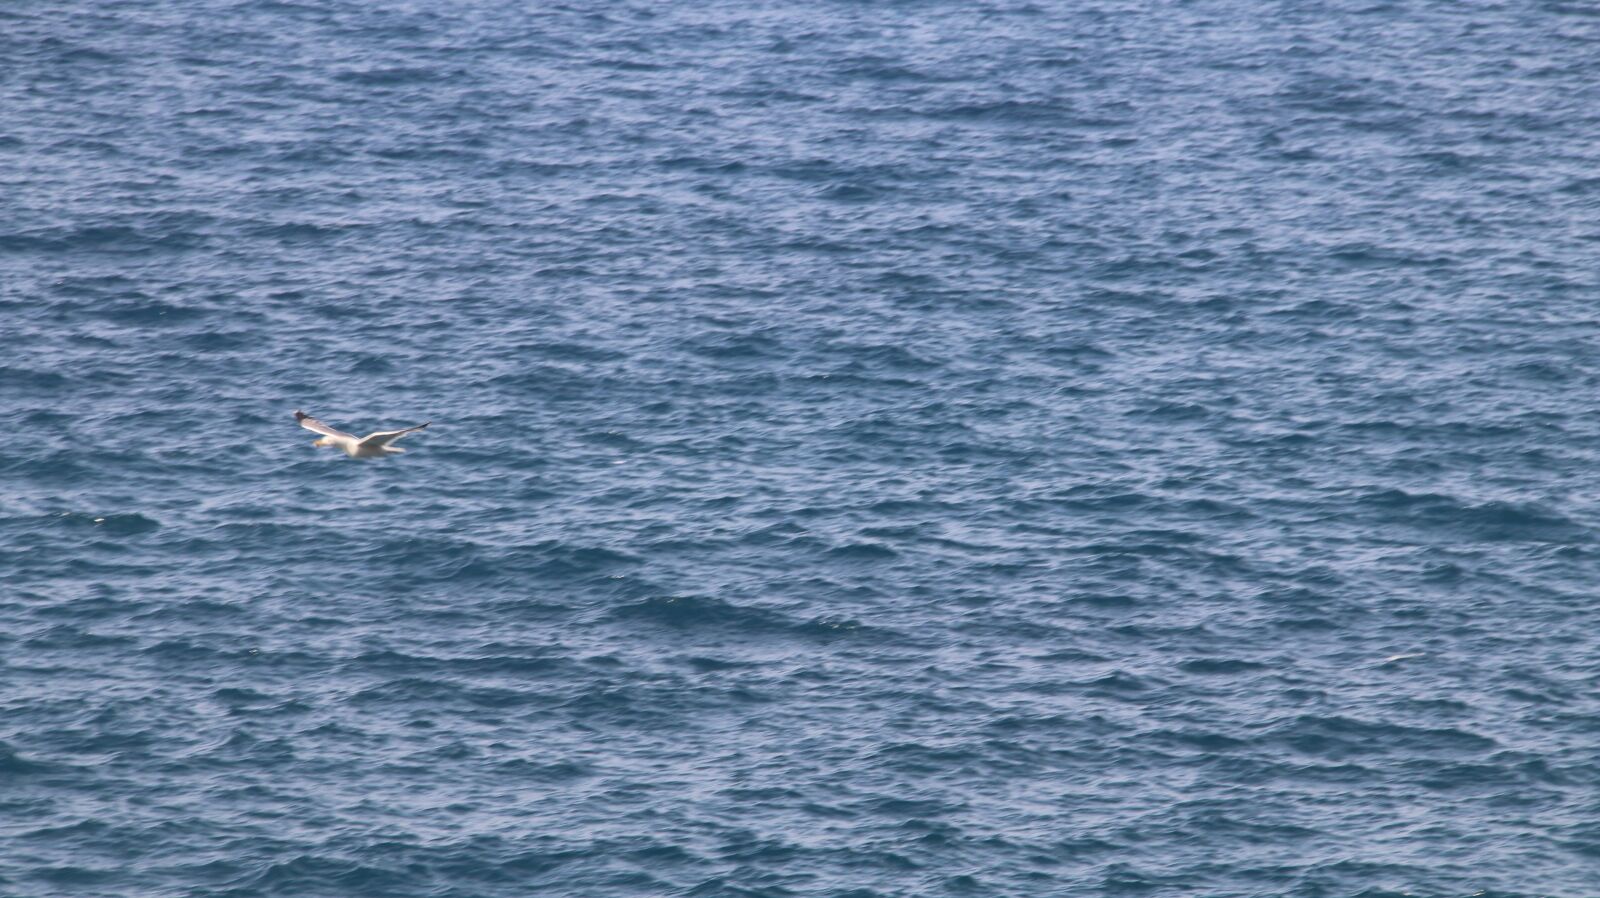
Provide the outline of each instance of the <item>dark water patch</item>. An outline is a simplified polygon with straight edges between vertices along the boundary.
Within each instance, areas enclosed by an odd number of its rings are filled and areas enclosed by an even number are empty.
[[[498,570],[518,576],[532,578],[539,581],[614,577],[643,563],[644,559],[634,555],[605,547],[576,545],[555,541],[509,547],[494,557],[492,562]]]
[[[865,203],[873,201],[884,195],[887,189],[879,185],[851,184],[836,184],[825,188],[817,194],[820,199],[827,201],[846,203]]]
[[[1193,729],[1163,730],[1149,734],[1147,738],[1170,747],[1210,754],[1223,754],[1236,752],[1247,747],[1250,741],[1213,731]]]
[[[0,741],[0,772],[10,777],[24,777],[36,774],[54,772],[59,769],[56,765],[43,761],[31,759],[21,755],[9,744]]]
[[[49,517],[46,520],[68,528],[105,534],[116,537],[133,536],[152,532],[161,529],[161,523],[138,513],[117,513],[99,514],[72,512],[63,512]]]
[[[596,772],[586,765],[570,762],[543,763],[522,759],[515,759],[495,766],[496,773],[522,781],[549,783],[567,783],[592,778]]]
[[[1268,668],[1267,664],[1242,659],[1222,658],[1198,658],[1184,661],[1178,665],[1179,669],[1187,673],[1202,675],[1215,675],[1224,676],[1255,672]]]
[[[1072,104],[1064,101],[998,100],[984,102],[962,103],[924,110],[921,114],[937,119],[1011,125],[1026,125],[1076,123],[1077,119]]]
[[[1429,756],[1479,753],[1493,749],[1497,743],[1493,739],[1453,728],[1433,729],[1364,721],[1341,717],[1326,717],[1307,715],[1275,728],[1272,738],[1298,752],[1336,760],[1360,756],[1420,753]]]
[[[244,729],[230,727],[223,732],[222,738],[212,744],[199,746],[195,751],[195,756],[227,761],[245,760],[256,757],[266,760],[276,757],[286,757],[292,754],[288,742],[280,739],[263,739]]]
[[[262,895],[280,895],[301,894],[331,887],[339,890],[361,894],[379,894],[408,895],[415,894],[412,877],[399,870],[368,865],[338,856],[302,854],[289,859],[267,864],[256,873],[234,884],[234,889],[246,889]]]
[[[1389,489],[1359,495],[1356,500],[1360,507],[1381,513],[1379,520],[1438,529],[1489,542],[1548,542],[1568,544],[1594,542],[1591,530],[1559,514],[1535,504],[1498,501],[1470,504],[1453,496]]]
[[[44,370],[21,369],[12,367],[0,366],[0,388],[5,390],[50,392],[57,391],[68,383],[67,378],[59,372]]]
[[[354,692],[347,701],[358,707],[401,709],[411,706],[497,710],[512,709],[545,701],[539,695],[522,690],[501,687],[473,686],[451,681],[412,676],[391,680]]]
[[[899,557],[899,553],[888,546],[878,543],[853,543],[830,549],[828,553],[831,557],[841,560],[848,561],[874,562],[891,560]]]
[[[461,657],[439,657],[387,650],[362,653],[341,665],[350,673],[374,673],[394,675],[425,672],[440,675],[456,674],[475,677],[501,675],[519,677],[547,677],[569,671],[573,665],[570,660],[556,656],[539,656],[511,653],[515,646],[485,648],[500,648],[508,652]]]
[[[708,673],[737,670],[753,667],[753,663],[701,656],[696,656],[683,659],[685,663],[697,672]]]
[[[40,650],[108,651],[133,645],[137,641],[133,636],[98,633],[67,625],[56,625],[30,637],[24,641],[24,647]]]
[[[353,85],[381,87],[438,82],[461,76],[459,72],[453,72],[430,67],[379,67],[368,69],[339,71],[332,74],[334,80]]]
[[[565,362],[612,363],[625,361],[629,356],[624,352],[578,342],[536,342],[522,344],[517,347],[518,354],[531,358],[539,358],[558,363]]]
[[[199,308],[178,306],[157,301],[136,301],[95,308],[92,314],[107,321],[126,326],[143,327],[182,326],[206,316],[207,311]]]
[[[617,621],[658,625],[679,629],[725,629],[757,635],[773,635],[793,632],[798,624],[780,613],[758,607],[738,605],[713,597],[689,595],[676,595],[650,598],[614,608],[609,615]]]
[[[327,243],[361,228],[357,225],[333,224],[325,224],[309,221],[298,221],[256,225],[246,229],[246,237],[266,238],[288,245],[299,245]]]
[[[203,353],[220,355],[241,350],[250,346],[257,337],[247,331],[239,331],[223,333],[208,331],[203,333],[185,335],[182,339],[183,344],[190,350]]]
[[[42,253],[56,256],[69,253],[141,255],[161,251],[171,252],[197,250],[207,245],[210,239],[205,233],[213,226],[208,217],[196,217],[181,213],[136,219],[132,224],[102,222],[74,227],[50,227],[0,233],[0,253]]]

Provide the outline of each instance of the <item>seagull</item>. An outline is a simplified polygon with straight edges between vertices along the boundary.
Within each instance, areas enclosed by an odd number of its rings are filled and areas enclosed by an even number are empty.
[[[394,454],[403,453],[405,449],[395,448],[389,445],[402,436],[428,427],[431,422],[400,430],[374,432],[362,438],[335,429],[297,409],[295,417],[302,427],[323,435],[312,444],[318,447],[332,446],[343,450],[348,457],[359,458],[383,457]]]

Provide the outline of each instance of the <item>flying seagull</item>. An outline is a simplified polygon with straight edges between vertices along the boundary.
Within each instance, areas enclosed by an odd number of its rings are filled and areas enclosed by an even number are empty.
[[[343,450],[349,457],[360,458],[381,457],[404,452],[402,448],[393,448],[390,444],[402,436],[428,427],[430,422],[400,430],[374,432],[362,438],[335,429],[297,409],[295,417],[302,427],[323,435],[312,444],[318,447],[332,446]]]

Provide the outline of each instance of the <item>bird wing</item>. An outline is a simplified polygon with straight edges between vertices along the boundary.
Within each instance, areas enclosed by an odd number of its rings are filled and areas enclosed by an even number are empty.
[[[406,434],[426,428],[432,422],[427,422],[421,425],[394,431],[376,432],[368,435],[360,440],[358,445],[364,447],[379,447],[386,446]]]
[[[296,410],[295,415],[296,419],[303,428],[331,437],[349,439],[354,439],[353,435],[334,429],[301,411]]]

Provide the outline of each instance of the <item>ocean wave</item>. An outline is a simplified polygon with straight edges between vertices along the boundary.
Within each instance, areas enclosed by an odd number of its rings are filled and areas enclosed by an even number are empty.
[[[1600,490],[1593,312],[1597,150],[1589,101],[1600,63],[1574,10],[1379,3],[1262,10],[1226,0],[1151,9],[1135,4],[554,4],[510,14],[504,4],[68,1],[6,6],[0,283],[0,777],[9,827],[0,891],[8,895],[356,896],[419,898],[1132,894],[1581,896],[1594,892],[1595,583]],[[432,420],[397,459],[359,461],[311,448],[294,408],[360,431]]]

